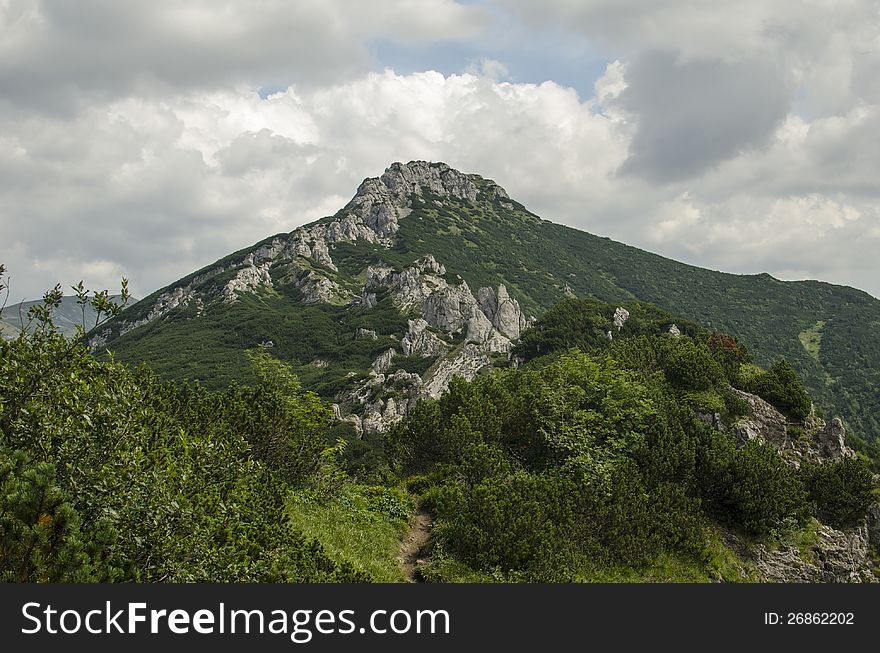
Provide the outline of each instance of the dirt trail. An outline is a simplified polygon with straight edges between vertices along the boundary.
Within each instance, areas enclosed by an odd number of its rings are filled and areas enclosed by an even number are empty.
[[[430,529],[433,518],[427,511],[420,509],[416,514],[407,534],[401,543],[398,560],[406,576],[408,582],[423,582],[418,572],[420,558],[430,538]]]

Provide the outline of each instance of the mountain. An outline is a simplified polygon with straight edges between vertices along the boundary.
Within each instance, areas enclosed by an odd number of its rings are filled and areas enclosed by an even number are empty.
[[[81,326],[87,331],[96,324],[96,314],[91,305],[81,306],[77,303],[77,298],[73,296],[65,296],[58,307],[53,312],[53,320],[59,332],[66,336],[71,337],[75,335],[77,327]],[[24,327],[32,330],[33,326],[28,324],[28,312],[32,306],[41,304],[41,301],[26,301],[17,304],[5,307],[0,315],[0,336],[7,339],[15,338]],[[116,295],[109,298],[118,304],[120,296]]]
[[[381,430],[410,411],[417,397],[438,395],[454,375],[473,378],[486,366],[507,361],[514,342],[533,319],[567,296],[592,298],[620,306],[646,301],[709,329],[731,334],[747,344],[757,363],[766,366],[781,357],[792,362],[823,412],[841,416],[849,429],[868,440],[880,437],[880,344],[873,335],[880,324],[880,302],[863,291],[815,281],[784,282],[767,275],[732,275],[691,266],[542,219],[514,200],[492,180],[454,170],[445,164],[416,161],[391,165],[380,177],[365,179],[350,202],[336,214],[235,253],[164,288],[131,307],[88,338],[93,350],[113,350],[121,361],[149,363],[160,375],[177,379],[199,379],[210,387],[254,380],[244,354],[248,348],[267,347],[275,357],[292,362],[305,385],[339,404],[338,415],[364,431]],[[608,315],[609,332],[620,320]]]

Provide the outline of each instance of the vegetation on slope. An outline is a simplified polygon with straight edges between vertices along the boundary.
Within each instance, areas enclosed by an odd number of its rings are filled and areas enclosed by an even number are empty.
[[[794,469],[773,448],[756,440],[737,448],[734,440],[697,417],[709,405],[731,420],[746,410],[729,389],[737,380],[729,349],[710,346],[724,340],[717,335],[675,338],[649,331],[668,322],[657,309],[638,311],[632,335],[609,342],[599,329],[582,328],[608,309],[593,302],[568,301],[549,312],[523,340],[519,351],[533,359],[520,370],[502,370],[469,383],[455,382],[440,400],[423,403],[391,433],[390,446],[402,474],[413,474],[427,504],[436,512],[436,563],[426,571],[436,579],[557,581],[561,580],[650,579],[674,569],[684,578],[696,579],[705,574],[730,580],[749,580],[749,573],[718,541],[714,523],[761,540],[785,537],[808,526],[814,515],[842,527],[864,513],[871,500],[872,476],[864,459]],[[804,392],[796,377],[788,383],[794,397]],[[563,350],[573,343],[587,350]],[[733,356],[748,360],[744,349]]]
[[[34,312],[40,328],[0,345],[0,577],[8,581],[395,581],[403,578],[395,553],[414,504],[398,487],[403,483],[435,514],[430,562],[421,572],[427,580],[521,581],[754,580],[754,570],[723,543],[722,528],[758,541],[808,543],[818,519],[841,528],[860,520],[872,499],[872,476],[864,459],[791,468],[775,449],[754,440],[743,446],[699,417],[705,411],[733,420],[747,409],[730,388],[752,384],[796,420],[807,391],[783,361],[765,371],[753,366],[742,343],[644,304],[632,303],[626,328],[607,337],[609,305],[593,300],[569,300],[547,311],[516,349],[525,365],[480,376],[470,384],[456,379],[441,400],[423,402],[386,437],[353,459],[336,435],[329,406],[303,384],[293,369],[261,346],[244,354],[253,382],[212,392],[199,385],[163,381],[150,371],[94,359],[81,345],[54,332],[49,309],[59,298],[49,293],[46,309]],[[338,463],[346,456],[362,481],[356,483]],[[97,309],[116,312],[104,294],[95,301]],[[667,330],[675,322],[683,336],[673,337]]]
[[[647,301],[710,329],[729,333],[749,343],[757,363],[767,367],[781,357],[791,362],[820,406],[844,419],[851,431],[869,441],[880,435],[880,345],[873,335],[880,324],[880,301],[854,289],[816,282],[781,282],[767,275],[743,276],[720,273],[689,266],[587,233],[541,220],[515,201],[502,198],[473,202],[436,197],[427,192],[411,197],[413,211],[402,220],[391,249],[360,241],[333,245],[330,252],[339,272],[323,271],[344,288],[358,292],[367,265],[383,261],[400,268],[430,253],[447,268],[450,281],[460,276],[473,288],[505,284],[526,311],[538,316],[564,297],[566,286],[579,296],[617,304]],[[218,388],[232,380],[246,381],[250,374],[242,353],[259,339],[272,340],[277,357],[292,363],[307,385],[329,398],[355,376],[365,372],[369,357],[391,344],[387,338],[373,343],[353,342],[356,327],[372,328],[385,338],[405,332],[405,316],[398,315],[388,299],[372,312],[332,305],[302,305],[292,285],[288,267],[280,263],[271,270],[277,292],[242,297],[239,303],[209,305],[198,319],[193,308],[181,310],[108,343],[123,361],[150,363],[165,378],[199,380]],[[126,319],[141,317],[149,307],[149,300],[131,308]],[[218,285],[223,279],[222,274],[203,283]],[[173,286],[196,279],[196,273]]]
[[[320,486],[329,473],[323,451],[331,411],[312,394],[302,391],[291,376],[279,375],[279,365],[258,356],[255,360],[263,382],[250,388],[234,387],[221,394],[163,381],[145,369],[134,371],[118,363],[96,361],[83,346],[56,333],[47,314],[41,314],[40,326],[31,334],[0,343],[0,581],[76,581],[255,581],[263,582],[368,580],[369,575],[330,558],[319,543],[291,527],[285,513],[289,488]]]

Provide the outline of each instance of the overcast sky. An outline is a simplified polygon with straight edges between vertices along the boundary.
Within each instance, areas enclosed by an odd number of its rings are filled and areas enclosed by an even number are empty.
[[[814,278],[856,286],[880,297],[880,2],[873,0],[489,0],[320,0],[143,0],[0,0],[0,260],[12,271],[12,300],[35,297],[57,282],[113,288],[126,275],[139,297],[255,241],[337,211],[365,177],[379,175],[393,160],[432,159],[491,178],[540,216],[705,267],[740,273],[768,272],[782,279]]]

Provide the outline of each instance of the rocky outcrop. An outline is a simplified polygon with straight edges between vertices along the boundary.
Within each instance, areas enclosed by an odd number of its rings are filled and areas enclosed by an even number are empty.
[[[396,350],[394,348],[390,348],[384,352],[372,363],[371,368],[372,372],[379,374],[383,374],[391,367],[394,358],[396,354]]]
[[[855,452],[848,447],[845,443],[846,432],[841,420],[839,418],[835,418],[817,430],[813,439],[815,453],[821,458],[834,461],[855,456]]]
[[[426,192],[437,197],[449,197],[474,202],[480,192],[472,177],[464,174],[442,163],[430,163],[423,161],[414,161],[405,165],[398,163],[392,164],[379,179],[381,182],[398,201],[408,199],[410,195],[422,195]],[[489,181],[488,187],[497,186]]]
[[[356,339],[374,340],[372,341],[379,339],[376,331],[364,328],[357,328],[355,335]]]
[[[621,307],[618,307],[615,312],[613,318],[613,325],[617,328],[618,332],[621,330],[625,323],[630,317],[630,313],[625,309]]]
[[[863,523],[855,529],[839,530],[823,525],[818,525],[817,542],[803,551],[792,545],[783,545],[773,551],[763,544],[755,547],[751,552],[759,573],[769,582],[800,583],[843,583],[876,582],[869,553],[869,536],[867,524]]]
[[[789,442],[787,432],[785,416],[767,402],[758,396],[735,389],[733,390],[737,397],[747,403],[750,408],[750,416],[742,418],[733,424],[732,430],[739,444],[743,444],[748,441],[758,439],[781,450],[789,448]]]
[[[432,398],[439,398],[448,387],[451,380],[457,376],[469,381],[476,377],[480,370],[491,363],[485,350],[475,343],[468,343],[456,352],[438,361],[428,373],[421,392],[426,396]]]
[[[306,304],[312,304],[321,302],[328,303],[332,302],[335,298],[343,294],[341,289],[338,284],[328,278],[311,270],[294,284],[302,293],[302,301]]]
[[[372,293],[375,301],[375,292],[382,288],[391,290],[393,303],[401,310],[407,310],[414,307],[421,309],[426,299],[434,293],[450,287],[441,277],[446,271],[430,254],[418,260],[412,265],[399,271],[384,263],[369,266],[366,271],[366,280],[362,294],[362,298]]]
[[[418,374],[399,370],[390,375],[380,374],[373,375],[364,383],[352,391],[344,401],[349,407],[357,407],[362,416],[352,413],[345,415],[342,406],[335,413],[338,420],[351,423],[357,435],[372,435],[385,432],[411,412],[419,399],[422,381]]]
[[[408,331],[401,340],[401,345],[404,355],[412,355],[424,357],[435,357],[444,354],[449,351],[450,346],[435,334],[428,329],[429,325],[424,319],[420,318],[414,320],[408,320]]]
[[[428,324],[447,333],[456,333],[467,327],[477,303],[466,282],[462,280],[460,284],[452,286],[448,285],[430,294],[424,302],[423,315]]]
[[[501,283],[496,292],[489,288],[482,288],[478,291],[477,300],[482,311],[487,317],[493,326],[503,335],[512,340],[518,339],[522,331],[527,325],[527,321],[517,301],[510,297],[505,286]]]
[[[359,306],[363,308],[369,309],[375,307],[378,301],[376,293],[364,291],[359,297],[355,298],[353,304]]]
[[[732,389],[736,396],[747,403],[750,409],[750,415],[739,419],[732,425],[731,430],[738,443],[742,444],[750,440],[757,439],[774,446],[791,466],[798,467],[804,462],[809,462],[821,464],[855,456],[855,452],[845,444],[845,430],[840,419],[834,419],[827,423],[812,413],[803,423],[791,425],[783,414],[760,397],[737,389]],[[793,439],[790,435],[790,426],[798,426],[798,437]]]
[[[253,292],[262,286],[272,287],[272,281],[269,272],[269,263],[264,263],[258,266],[250,265],[242,268],[237,271],[231,280],[226,283],[222,292],[223,300],[228,303],[236,300],[239,293]]]
[[[677,338],[681,336],[681,332],[679,328],[678,328],[676,324],[672,324],[669,328],[667,332],[672,338]]]
[[[869,508],[866,515],[866,524],[868,532],[868,536],[869,544],[874,547],[880,549],[880,503],[874,502]]]

